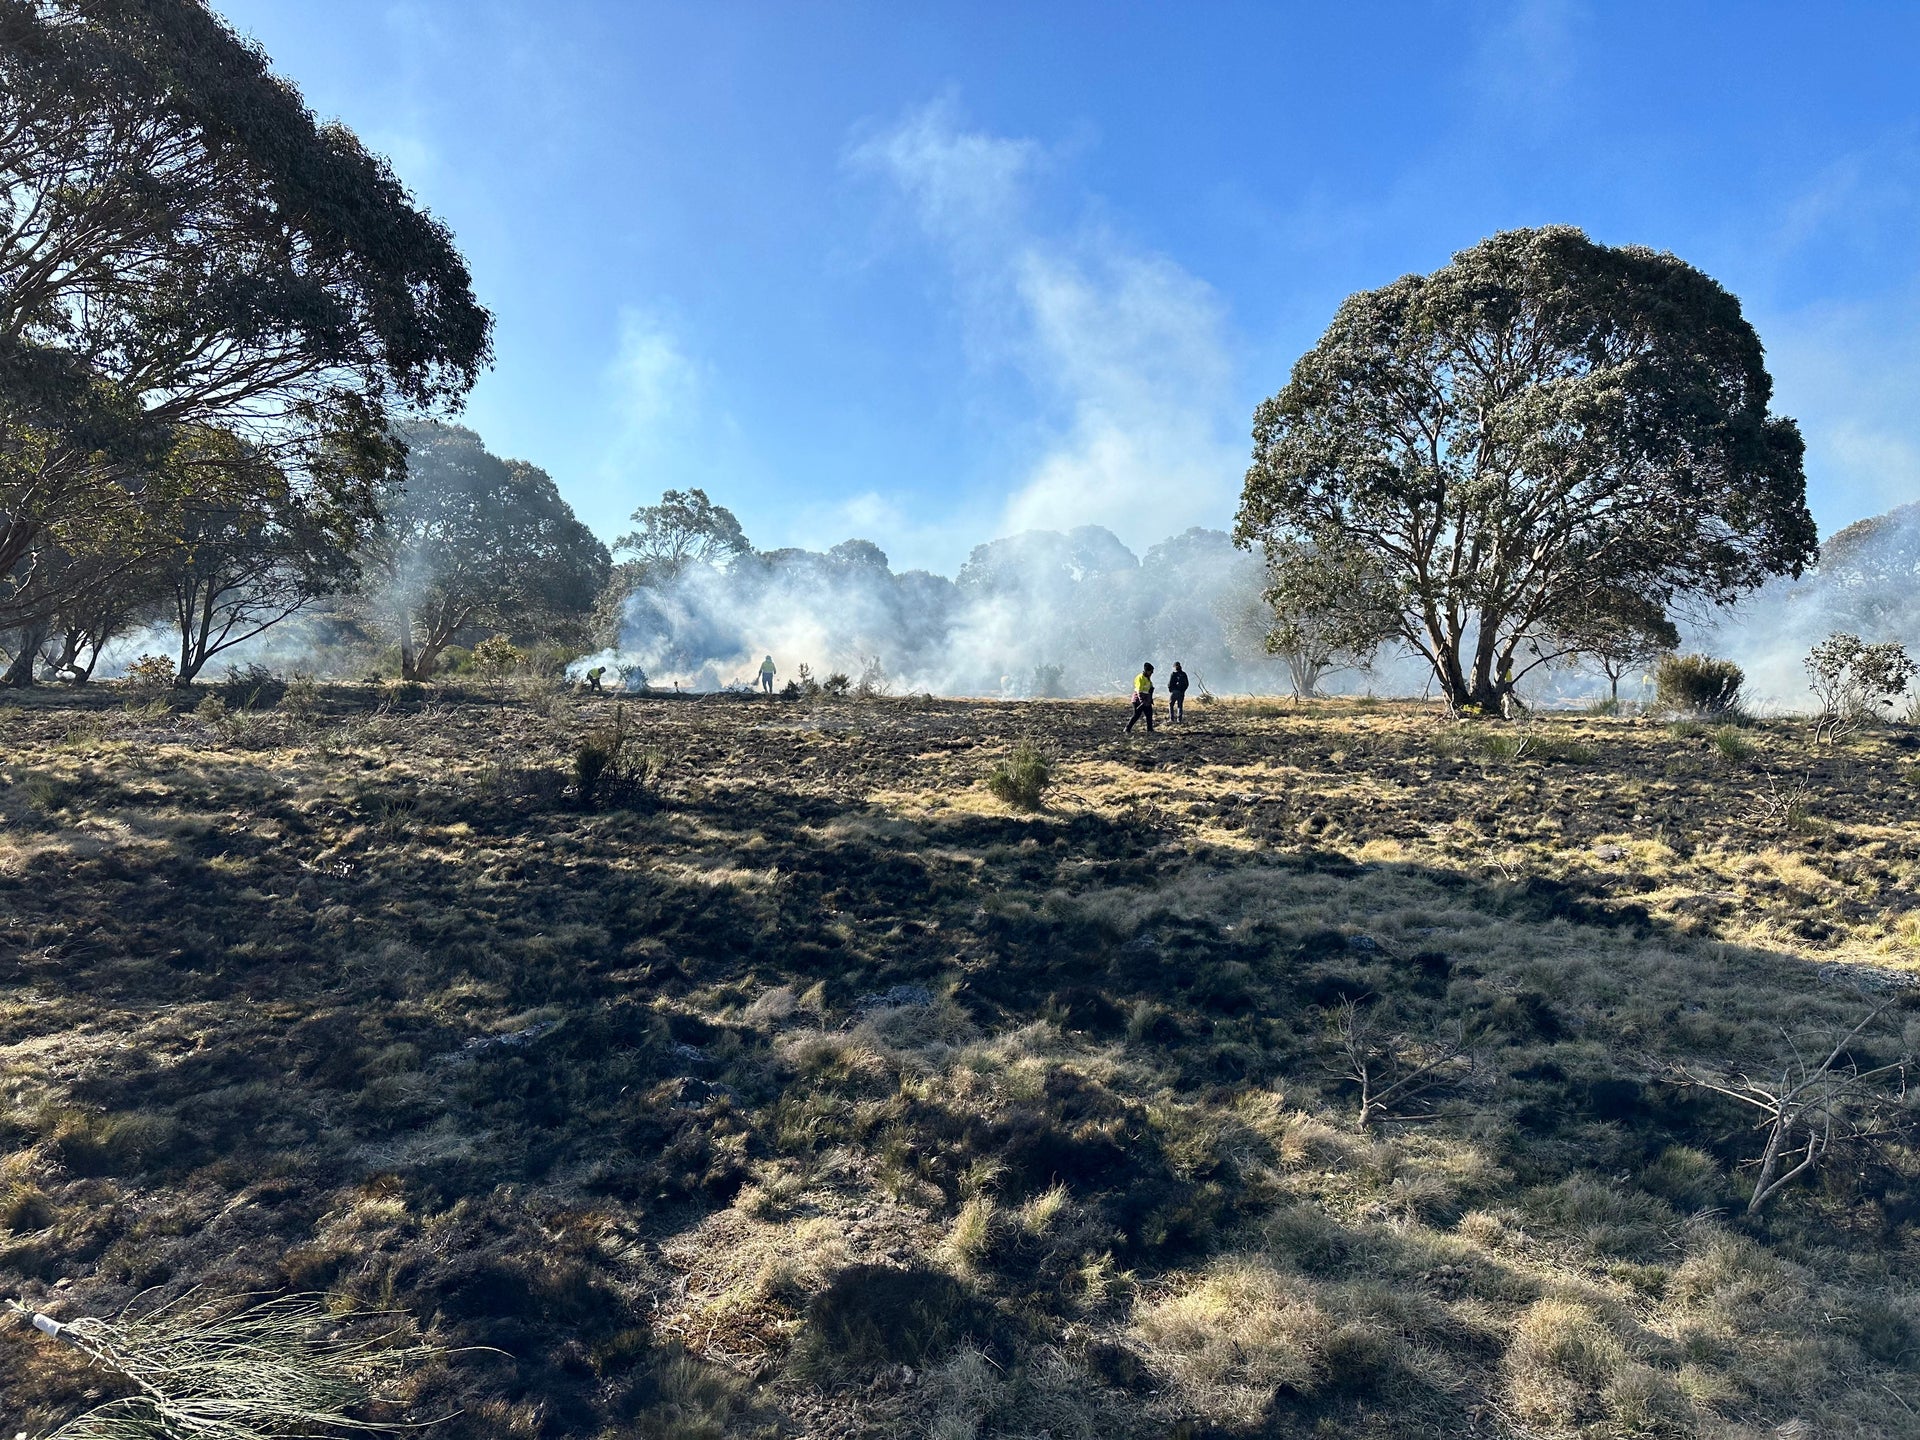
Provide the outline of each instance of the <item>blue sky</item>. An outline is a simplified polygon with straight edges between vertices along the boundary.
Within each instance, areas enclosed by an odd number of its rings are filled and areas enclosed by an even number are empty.
[[[1604,241],[1670,248],[1738,293],[1768,348],[1779,412],[1798,416],[1809,439],[1810,498],[1823,532],[1920,496],[1920,9],[1912,4],[1015,4],[487,3],[483,0],[214,0],[328,116],[346,121],[453,227],[497,322],[497,360],[465,416],[496,451],[544,465],[589,525],[612,538],[630,511],[670,487],[704,485],[762,548],[868,537],[906,566],[952,571],[975,542],[1022,528],[1105,522],[1138,550],[1190,524],[1228,525],[1246,460],[1249,417],[1350,292],[1423,270],[1502,227],[1566,221]]]

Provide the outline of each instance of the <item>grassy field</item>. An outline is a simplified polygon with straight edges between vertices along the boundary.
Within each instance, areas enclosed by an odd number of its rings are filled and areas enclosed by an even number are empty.
[[[1786,722],[1722,729],[1595,716],[1476,728],[1416,704],[1197,704],[1185,729],[1122,736],[1123,704],[601,699],[523,687],[490,694],[327,686],[234,714],[100,688],[0,700],[0,1291],[62,1317],[112,1313],[142,1291],[320,1291],[403,1312],[454,1355],[415,1376],[386,1415],[457,1415],[429,1433],[451,1437],[984,1436],[1882,1436],[1920,1433],[1920,1165],[1891,1092],[1872,1114],[1882,1139],[1840,1144],[1751,1216],[1756,1112],[1689,1080],[1763,1072],[1878,1012],[1841,1061],[1870,1069],[1920,1047],[1920,733],[1895,729],[1816,750]],[[66,1348],[0,1325],[0,1430],[41,1433],[113,1387]],[[1024,743],[1053,778],[1039,811],[1014,810],[987,783]],[[595,770],[617,712],[637,764]]]

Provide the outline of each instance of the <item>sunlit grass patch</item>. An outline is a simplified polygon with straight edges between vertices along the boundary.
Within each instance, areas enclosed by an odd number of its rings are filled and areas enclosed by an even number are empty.
[[[1281,1387],[1306,1393],[1315,1387],[1325,1371],[1326,1318],[1303,1283],[1290,1280],[1258,1258],[1238,1256],[1223,1259],[1197,1277],[1178,1283],[1160,1298],[1145,1300],[1134,1311],[1133,1330],[1155,1368],[1176,1388],[1185,1406],[1215,1423],[1246,1424],[1257,1422]]]

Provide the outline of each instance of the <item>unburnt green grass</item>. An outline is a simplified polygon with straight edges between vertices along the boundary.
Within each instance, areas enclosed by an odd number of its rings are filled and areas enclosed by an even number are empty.
[[[634,780],[593,810],[572,795],[577,749],[617,705],[524,687],[487,693],[323,687],[290,709],[222,714],[95,689],[0,703],[0,1290],[60,1316],[111,1313],[141,1292],[315,1290],[407,1314],[452,1355],[397,1398],[450,1437],[999,1436],[1892,1435],[1920,1430],[1920,1165],[1901,1139],[1835,1152],[1749,1218],[1752,1115],[1677,1077],[1768,1064],[1892,1002],[1854,1049],[1876,1062],[1920,1046],[1920,1011],[1900,1003],[1920,960],[1920,745],[1898,730],[1815,751],[1787,724],[1720,733],[1603,717],[1472,727],[1414,705],[1197,706],[1187,729],[1123,737],[1123,705],[626,701]],[[0,1430],[48,1430],[112,1383],[18,1326],[0,1333]],[[1458,1052],[1364,1132],[1337,1028],[1345,1015],[1389,1068]],[[986,784],[1023,744],[1050,758],[1044,809],[1013,811]]]

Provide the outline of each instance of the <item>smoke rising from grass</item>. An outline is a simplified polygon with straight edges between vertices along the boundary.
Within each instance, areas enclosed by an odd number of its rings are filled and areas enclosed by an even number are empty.
[[[668,582],[639,588],[628,600],[619,648],[575,662],[576,674],[595,664],[639,666],[653,684],[708,689],[752,683],[763,655],[772,654],[784,683],[804,662],[818,679],[836,671],[857,677],[875,661],[897,691],[958,695],[1071,695],[1125,691],[1143,658],[1165,672],[1176,657],[1202,683],[1217,691],[1273,690],[1284,674],[1264,648],[1261,561],[1233,547],[1225,532],[1191,529],[1136,556],[1107,529],[1087,525],[1068,531],[1031,531],[976,547],[954,580],[919,570],[895,574],[878,547],[856,540],[823,552],[784,550],[742,557],[727,567],[689,566]]]
[[[1048,220],[1045,187],[1053,157],[1033,140],[994,135],[968,126],[949,97],[923,106],[850,151],[849,168],[883,182],[902,203],[916,233],[942,261],[952,284],[964,343],[975,367],[1017,373],[1031,391],[1040,419],[1000,514],[1003,534],[1101,524],[1136,546],[1231,511],[1244,465],[1244,412],[1237,390],[1225,307],[1210,286],[1166,256],[1134,244],[1103,219],[1097,198],[1080,197],[1088,217],[1063,226]]]

